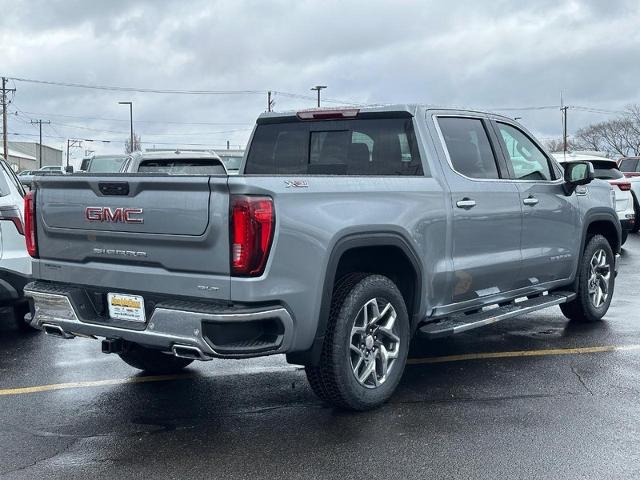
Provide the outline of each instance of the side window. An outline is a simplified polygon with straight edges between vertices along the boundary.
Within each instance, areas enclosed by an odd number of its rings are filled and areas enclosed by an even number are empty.
[[[471,178],[484,179],[496,179],[500,178],[495,156],[482,120],[473,118],[451,117],[440,117],[438,121],[453,167],[457,172]]]
[[[620,166],[620,170],[624,172],[634,172],[637,170],[637,166],[640,162],[636,159],[626,159],[621,161]]]
[[[551,172],[549,161],[544,153],[521,131],[507,124],[498,123],[498,128],[505,147],[507,158],[510,161],[514,171],[515,179],[530,180],[553,180],[554,177]]]

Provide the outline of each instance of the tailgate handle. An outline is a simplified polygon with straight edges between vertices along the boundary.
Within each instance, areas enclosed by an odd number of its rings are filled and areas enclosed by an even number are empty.
[[[125,196],[129,194],[129,184],[126,182],[101,182],[98,184],[100,192],[104,195],[110,195],[114,196],[118,195]]]

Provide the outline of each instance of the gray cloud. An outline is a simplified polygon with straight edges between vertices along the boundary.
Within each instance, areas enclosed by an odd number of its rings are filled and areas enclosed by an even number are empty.
[[[161,88],[240,90],[276,90],[310,95],[309,87],[317,83],[328,84],[327,97],[366,103],[416,102],[487,108],[558,104],[561,91],[569,104],[619,110],[629,103],[639,102],[640,9],[636,1],[506,1],[484,2],[352,1],[140,1],[112,0],[108,2],[0,0],[0,71],[3,75],[83,83]],[[217,126],[136,123],[144,141],[219,144],[246,142],[253,120],[266,106],[265,95],[199,97],[98,91],[18,83],[14,106],[25,112],[115,118],[122,121],[101,121],[50,116],[54,127],[46,129],[51,136],[111,139],[119,143],[98,145],[99,150],[120,150],[127,130],[127,111],[116,102],[133,99],[136,119],[179,122],[243,123],[247,125]],[[560,135],[558,110],[510,112],[543,138]],[[604,116],[575,111],[570,114],[570,131]],[[313,101],[276,96],[277,110],[312,106]],[[22,118],[12,118],[10,130],[36,133]],[[82,126],[96,130],[83,130],[66,125]]]

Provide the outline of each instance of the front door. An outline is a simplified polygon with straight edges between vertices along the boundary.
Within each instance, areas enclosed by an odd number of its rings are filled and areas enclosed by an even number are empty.
[[[501,122],[494,122],[495,128],[513,178],[518,188],[523,210],[521,283],[528,286],[569,278],[574,268],[580,246],[580,221],[576,193],[566,197],[563,187],[563,179],[544,152],[524,131],[512,124]]]
[[[506,172],[501,167],[495,154],[494,136],[490,131],[490,126],[484,118],[438,116],[437,122],[451,168],[445,169],[450,190],[453,211],[452,254],[455,278],[451,302],[456,303],[476,300],[481,303],[481,298],[513,290],[519,274],[521,257],[520,252],[521,222],[522,210],[517,185],[505,178]]]

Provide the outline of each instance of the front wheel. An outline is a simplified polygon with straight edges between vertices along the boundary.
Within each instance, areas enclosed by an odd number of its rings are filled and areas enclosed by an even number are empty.
[[[402,295],[394,283],[387,277],[380,275],[350,274],[338,281],[334,289],[329,319],[319,365],[305,367],[308,379],[314,392],[327,403],[335,407],[351,410],[365,410],[377,407],[386,401],[392,394],[400,380],[406,363],[410,333],[408,313]]]
[[[156,374],[171,374],[179,372],[193,362],[193,360],[173,356],[173,355],[164,353],[160,350],[152,349],[133,343],[128,344],[123,352],[119,353],[121,359],[131,366],[147,373]]]
[[[613,296],[615,281],[615,258],[611,246],[603,235],[595,235],[588,241],[580,261],[578,272],[576,299],[559,306],[567,319],[578,322],[593,322],[601,320],[608,310]]]

